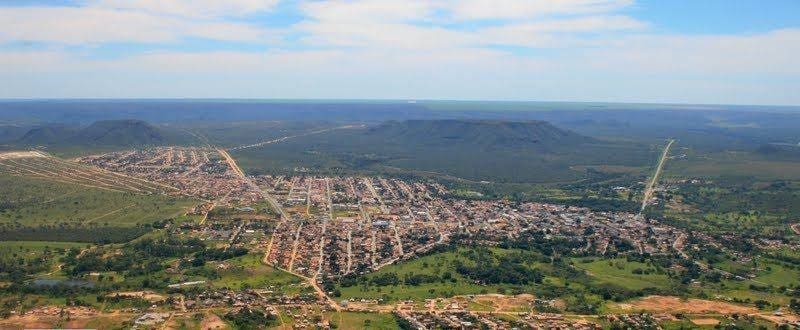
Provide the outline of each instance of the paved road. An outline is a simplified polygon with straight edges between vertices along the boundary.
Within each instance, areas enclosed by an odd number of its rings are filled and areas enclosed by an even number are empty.
[[[364,128],[366,125],[347,125],[313,131],[295,135],[287,136],[257,143],[255,144],[239,146],[228,149],[231,150],[241,150],[251,148],[255,148],[270,144],[281,142],[289,139],[323,133],[335,130],[344,129],[349,129]]]
[[[217,148],[217,150],[225,159],[228,164],[235,173],[239,176],[244,179],[247,179],[246,176],[236,163],[235,161],[226,150],[219,148]]]
[[[331,307],[338,312],[341,311],[341,306],[326,294],[314,279],[286,269],[281,268],[269,262],[269,252],[271,249],[272,239],[267,252],[262,260],[263,263],[267,265],[273,266],[305,280],[312,286],[320,297],[326,300]],[[267,197],[270,195],[261,190],[249,179],[239,167],[234,160],[225,150],[217,149],[223,156],[236,173],[242,177],[248,184],[253,186],[261,191],[263,196]],[[289,218],[283,216],[284,213],[279,204],[275,203],[284,220]]]
[[[659,177],[661,174],[670,149],[673,144],[676,140],[669,140],[662,154],[652,179],[648,184],[644,192],[642,204],[640,211],[640,214],[643,213],[648,204],[649,201],[652,197],[653,192],[654,188],[658,181]]]

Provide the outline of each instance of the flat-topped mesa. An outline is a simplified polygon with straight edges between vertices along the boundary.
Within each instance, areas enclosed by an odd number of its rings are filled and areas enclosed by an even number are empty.
[[[478,147],[485,147],[511,149],[539,149],[580,144],[594,141],[593,139],[555,126],[546,121],[514,121],[492,120],[409,120],[405,121],[390,121],[370,129],[367,135],[377,139],[383,139],[397,143],[417,144],[429,146],[444,145],[470,145]]]
[[[131,119],[122,120],[107,120],[95,122],[88,126],[83,127],[58,124],[54,125],[48,125],[32,128],[12,144],[23,146],[46,146],[50,147],[69,146],[90,146],[117,147],[152,146],[175,144],[180,144],[189,140],[181,132],[170,130],[162,126],[153,125],[144,121]]]

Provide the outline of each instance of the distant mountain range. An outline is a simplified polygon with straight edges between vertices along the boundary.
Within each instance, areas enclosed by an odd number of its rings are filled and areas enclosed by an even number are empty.
[[[96,122],[86,127],[63,125],[52,125],[37,127],[30,130],[17,140],[15,144],[30,146],[91,146],[124,147],[171,144],[186,142],[185,138],[180,134],[160,128],[140,120],[107,120]]]
[[[97,121],[135,118],[155,125],[168,124],[185,128],[207,127],[216,123],[249,123],[264,121],[349,123],[355,122],[374,125],[391,120],[444,120],[448,119],[518,121],[541,120],[586,136],[656,144],[670,138],[679,140],[684,145],[709,151],[740,150],[752,151],[760,145],[777,142],[787,143],[798,140],[797,129],[800,125],[800,107],[707,105],[589,103],[531,102],[405,101],[307,100],[128,100],[0,100],[0,144],[10,143],[9,134],[3,136],[2,125],[13,124],[29,127],[39,126],[45,123],[64,123],[85,126]]]
[[[650,164],[653,154],[648,145],[636,143],[611,141],[592,138],[553,125],[546,121],[524,120],[516,121],[459,119],[435,120],[389,121],[360,130],[342,130],[316,135],[305,136],[234,153],[245,167],[256,172],[267,172],[302,167],[313,167],[322,171],[349,171],[376,172],[397,171],[429,174],[435,173],[473,180],[482,180],[498,182],[545,182],[578,180],[588,175],[582,168],[588,165],[608,165],[641,166]]]

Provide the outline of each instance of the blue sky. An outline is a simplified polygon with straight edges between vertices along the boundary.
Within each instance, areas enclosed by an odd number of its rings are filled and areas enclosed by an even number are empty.
[[[800,105],[800,1],[688,0],[321,0],[294,1],[284,0],[5,0],[0,5],[0,98],[281,98],[528,100]]]

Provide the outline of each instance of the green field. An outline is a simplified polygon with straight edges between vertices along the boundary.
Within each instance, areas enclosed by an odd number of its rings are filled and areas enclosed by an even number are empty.
[[[469,294],[477,294],[483,292],[497,292],[490,287],[473,284],[453,271],[453,262],[458,256],[456,252],[447,252],[423,257],[385,267],[376,272],[366,275],[366,279],[371,280],[386,274],[395,273],[401,278],[408,274],[420,274],[439,275],[446,271],[451,272],[457,282],[429,283],[415,286],[403,285],[374,286],[364,287],[359,285],[348,287],[340,287],[341,293],[341,299],[359,298],[374,299],[384,299],[389,301],[402,300],[420,300],[445,296]]]
[[[350,286],[344,286],[340,285],[336,288],[341,291],[341,295],[338,299],[382,299],[386,301],[411,300],[420,301],[425,299],[461,295],[495,293],[519,294],[536,292],[538,284],[531,283],[518,285],[517,284],[499,283],[494,284],[480,283],[459,273],[456,268],[457,261],[469,266],[475,266],[475,262],[471,260],[464,254],[476,250],[472,248],[463,247],[450,251],[436,253],[385,267],[376,272],[365,275],[360,283]],[[413,285],[408,285],[403,281],[406,277],[416,275],[436,276],[439,280]],[[400,281],[394,285],[384,285],[373,283],[383,277],[394,273]],[[540,262],[522,262],[531,269],[539,269],[547,273],[554,267]],[[557,278],[545,275],[542,282],[550,286],[561,286],[563,281]],[[490,248],[491,253],[498,256],[503,256],[523,251]]]
[[[38,260],[44,254],[51,254],[67,250],[73,248],[80,248],[88,246],[84,243],[68,242],[29,241],[0,241],[0,258],[21,258],[27,261]]]
[[[667,275],[657,273],[655,268],[650,266],[645,263],[628,261],[623,258],[605,259],[596,260],[586,263],[579,260],[574,263],[575,267],[585,270],[593,279],[600,283],[619,285],[630,290],[640,290],[646,288],[665,288],[670,286],[670,280]],[[635,269],[645,270],[649,270],[651,274],[634,274]]]
[[[61,274],[56,266],[59,259],[65,255],[66,251],[72,248],[81,248],[86,246],[86,244],[70,242],[16,241],[0,241],[0,274],[6,275],[18,271],[23,271],[27,274],[37,273],[43,275],[48,278],[63,278],[63,274]]]
[[[264,264],[261,261],[263,255],[257,254],[249,254],[244,256],[231,259],[225,262],[229,268],[217,270],[217,274],[221,277],[212,281],[212,286],[219,288],[241,289],[247,287],[261,289],[268,289],[289,294],[294,293],[299,293],[303,281],[299,278],[286,272],[280,270]]]
[[[188,199],[154,195],[146,195],[106,191],[72,184],[56,182],[43,179],[4,175],[0,174],[0,225],[7,228],[49,226],[94,226],[129,227],[180,216],[196,202]]]
[[[31,241],[0,241],[0,255],[15,251],[35,252],[41,250],[48,248],[49,249],[61,249],[78,248],[86,246],[86,243],[64,242]]]
[[[339,313],[332,313],[328,315],[331,322],[337,325],[339,329],[347,330],[364,329],[372,329],[376,330],[385,329],[397,329],[398,325],[393,315],[391,314],[369,313],[345,312]]]

